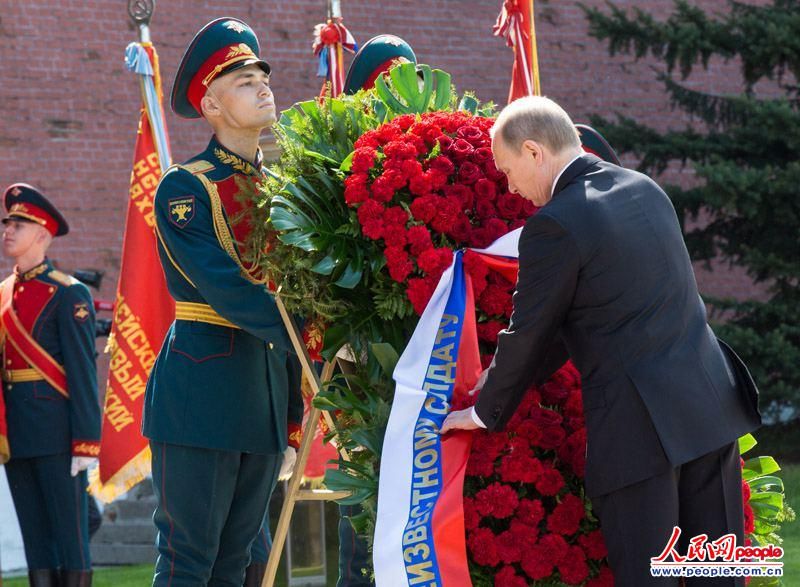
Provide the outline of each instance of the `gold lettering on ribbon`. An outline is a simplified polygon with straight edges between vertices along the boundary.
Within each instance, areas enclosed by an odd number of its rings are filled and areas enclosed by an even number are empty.
[[[134,202],[138,211],[142,214],[148,226],[153,227],[155,223],[153,207],[154,196],[155,190],[158,184],[161,174],[157,153],[152,152],[145,157],[135,162],[132,170],[131,179],[130,197]]]
[[[130,410],[126,407],[121,399],[114,391],[111,386],[107,386],[104,410],[105,417],[114,428],[116,432],[119,432],[127,426],[134,423],[134,417]]]

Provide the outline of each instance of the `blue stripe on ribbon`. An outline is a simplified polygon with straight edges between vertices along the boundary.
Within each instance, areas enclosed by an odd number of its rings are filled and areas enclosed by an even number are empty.
[[[432,523],[433,510],[442,490],[442,461],[441,440],[438,431],[449,410],[456,376],[456,365],[461,337],[466,301],[466,291],[461,250],[455,253],[451,290],[442,315],[422,388],[427,394],[415,425],[412,469],[411,500],[408,520],[403,534],[402,547],[408,584],[423,587],[442,584],[434,546]]]
[[[317,73],[317,77],[327,77],[329,72],[329,65],[328,60],[329,50],[328,46],[324,46],[320,52],[319,57],[318,68]]]
[[[148,54],[144,47],[140,43],[134,42],[125,47],[125,64],[128,69],[140,76],[143,90],[143,97],[151,128],[156,145],[157,152],[162,173],[171,165],[171,156],[166,134],[160,101],[155,88],[154,70]]]

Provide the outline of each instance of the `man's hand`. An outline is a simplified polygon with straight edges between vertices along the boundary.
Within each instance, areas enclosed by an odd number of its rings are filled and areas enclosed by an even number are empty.
[[[474,430],[479,428],[478,424],[474,421],[471,414],[472,408],[467,408],[467,409],[451,412],[445,419],[440,429],[439,433],[444,434],[451,430]]]
[[[70,473],[72,477],[76,476],[82,471],[87,470],[91,466],[98,462],[98,459],[94,457],[73,456],[71,460],[71,468]]]
[[[282,481],[287,480],[292,476],[295,466],[297,458],[297,453],[295,448],[291,446],[288,446],[283,453],[283,459],[280,470],[278,480]]]

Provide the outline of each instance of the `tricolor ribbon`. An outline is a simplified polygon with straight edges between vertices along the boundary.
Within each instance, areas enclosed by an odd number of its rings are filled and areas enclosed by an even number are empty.
[[[317,77],[326,77],[326,83],[323,87],[321,95],[327,95],[326,86],[330,82],[330,95],[335,98],[344,91],[345,73],[343,59],[343,50],[354,54],[358,48],[356,40],[346,27],[342,24],[340,18],[334,18],[315,26],[314,32],[313,53],[319,58]]]
[[[466,432],[456,432],[440,437],[438,431],[455,398],[471,390],[481,373],[477,334],[475,306],[469,275],[464,271],[462,251],[456,251],[450,266],[443,274],[394,371],[396,389],[383,445],[373,559],[377,586],[420,585],[437,585],[441,587],[467,587],[471,585],[467,560],[463,506],[463,484],[472,436]],[[474,249],[496,270],[514,279],[521,228],[502,237],[485,249]]]

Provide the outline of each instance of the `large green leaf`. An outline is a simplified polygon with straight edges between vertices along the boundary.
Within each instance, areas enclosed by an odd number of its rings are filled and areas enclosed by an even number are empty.
[[[757,441],[753,435],[748,433],[738,439],[739,450],[740,454],[744,454],[753,448],[757,443]]]
[[[333,284],[351,290],[361,281],[366,263],[364,253],[364,240],[350,231],[341,228],[350,224],[349,212],[344,202],[342,181],[334,181],[330,176],[335,170],[324,167],[316,167],[314,172],[286,183],[280,193],[271,199],[270,220],[281,242],[309,252],[318,252],[319,256],[312,261],[311,270],[321,275],[329,276]]]
[[[748,480],[766,475],[770,475],[775,472],[780,471],[780,467],[773,457],[766,456],[762,456],[749,459],[745,461],[742,473],[743,479]]]
[[[388,343],[375,343],[369,345],[370,350],[373,355],[380,365],[383,372],[388,378],[392,378],[394,370],[399,359],[399,355],[392,345]]]
[[[386,107],[386,113],[375,107],[376,113],[380,119],[384,119],[403,114],[419,114],[445,108],[449,103],[452,97],[452,89],[449,74],[438,69],[433,70],[427,65],[422,64],[404,63],[390,69],[388,81],[384,75],[377,78],[375,84],[375,91],[380,101]]]

